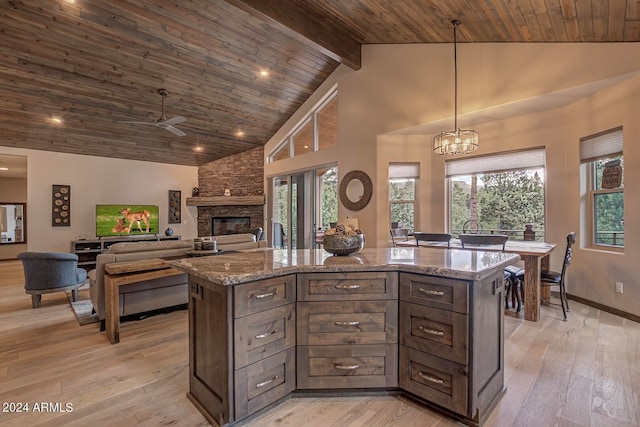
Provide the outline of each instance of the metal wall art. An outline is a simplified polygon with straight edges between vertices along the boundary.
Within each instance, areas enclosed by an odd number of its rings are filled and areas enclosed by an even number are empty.
[[[52,226],[70,226],[71,223],[70,196],[71,198],[70,185],[52,185]]]
[[[169,190],[169,208],[168,210],[169,214],[168,223],[172,224],[177,223],[181,223],[181,190]]]

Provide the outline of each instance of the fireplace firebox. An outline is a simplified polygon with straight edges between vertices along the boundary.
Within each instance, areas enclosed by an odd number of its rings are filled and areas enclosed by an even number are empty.
[[[250,232],[250,217],[246,216],[241,217],[211,217],[211,225],[212,235],[222,235],[244,233]]]

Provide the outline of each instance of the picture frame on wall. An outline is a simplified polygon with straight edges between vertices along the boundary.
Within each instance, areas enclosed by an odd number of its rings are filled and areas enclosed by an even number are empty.
[[[70,185],[52,185],[52,226],[57,227],[67,227],[71,225],[71,211],[70,207],[71,195]]]
[[[169,224],[174,224],[181,223],[181,190],[169,190],[169,201],[168,212],[169,216],[168,221]]]

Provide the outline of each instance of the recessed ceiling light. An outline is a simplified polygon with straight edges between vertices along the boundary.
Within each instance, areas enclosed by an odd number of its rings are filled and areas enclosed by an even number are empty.
[[[310,147],[308,145],[304,145],[304,149],[308,149]]]
[[[242,130],[238,130],[235,135],[239,137],[240,137],[244,136],[244,132]]]
[[[195,148],[194,146],[194,151],[198,152],[202,152],[203,151],[203,147],[199,145],[198,144]]]
[[[269,76],[269,71],[267,70],[261,70],[260,72],[260,76],[263,77],[265,77]]]
[[[0,167],[0,171],[7,171],[10,170],[6,167]]]
[[[49,117],[49,122],[55,124],[62,124],[63,122],[61,118],[59,117],[51,117],[50,119]]]
[[[71,4],[75,4],[75,0],[64,0],[66,3]]]

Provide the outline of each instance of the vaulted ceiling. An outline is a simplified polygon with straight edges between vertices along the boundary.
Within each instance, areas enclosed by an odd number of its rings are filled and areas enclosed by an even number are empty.
[[[340,63],[359,69],[361,44],[440,43],[453,41],[450,20],[457,17],[465,23],[458,30],[459,42],[640,42],[640,3],[636,0],[198,0],[117,0],[5,0],[0,11],[0,145],[5,146],[186,165],[199,165],[265,144],[270,138]],[[164,101],[164,116],[168,119],[180,116],[187,120],[173,125],[187,135],[178,136],[162,127],[130,123],[126,121],[157,123],[162,111],[161,87],[169,92]]]

